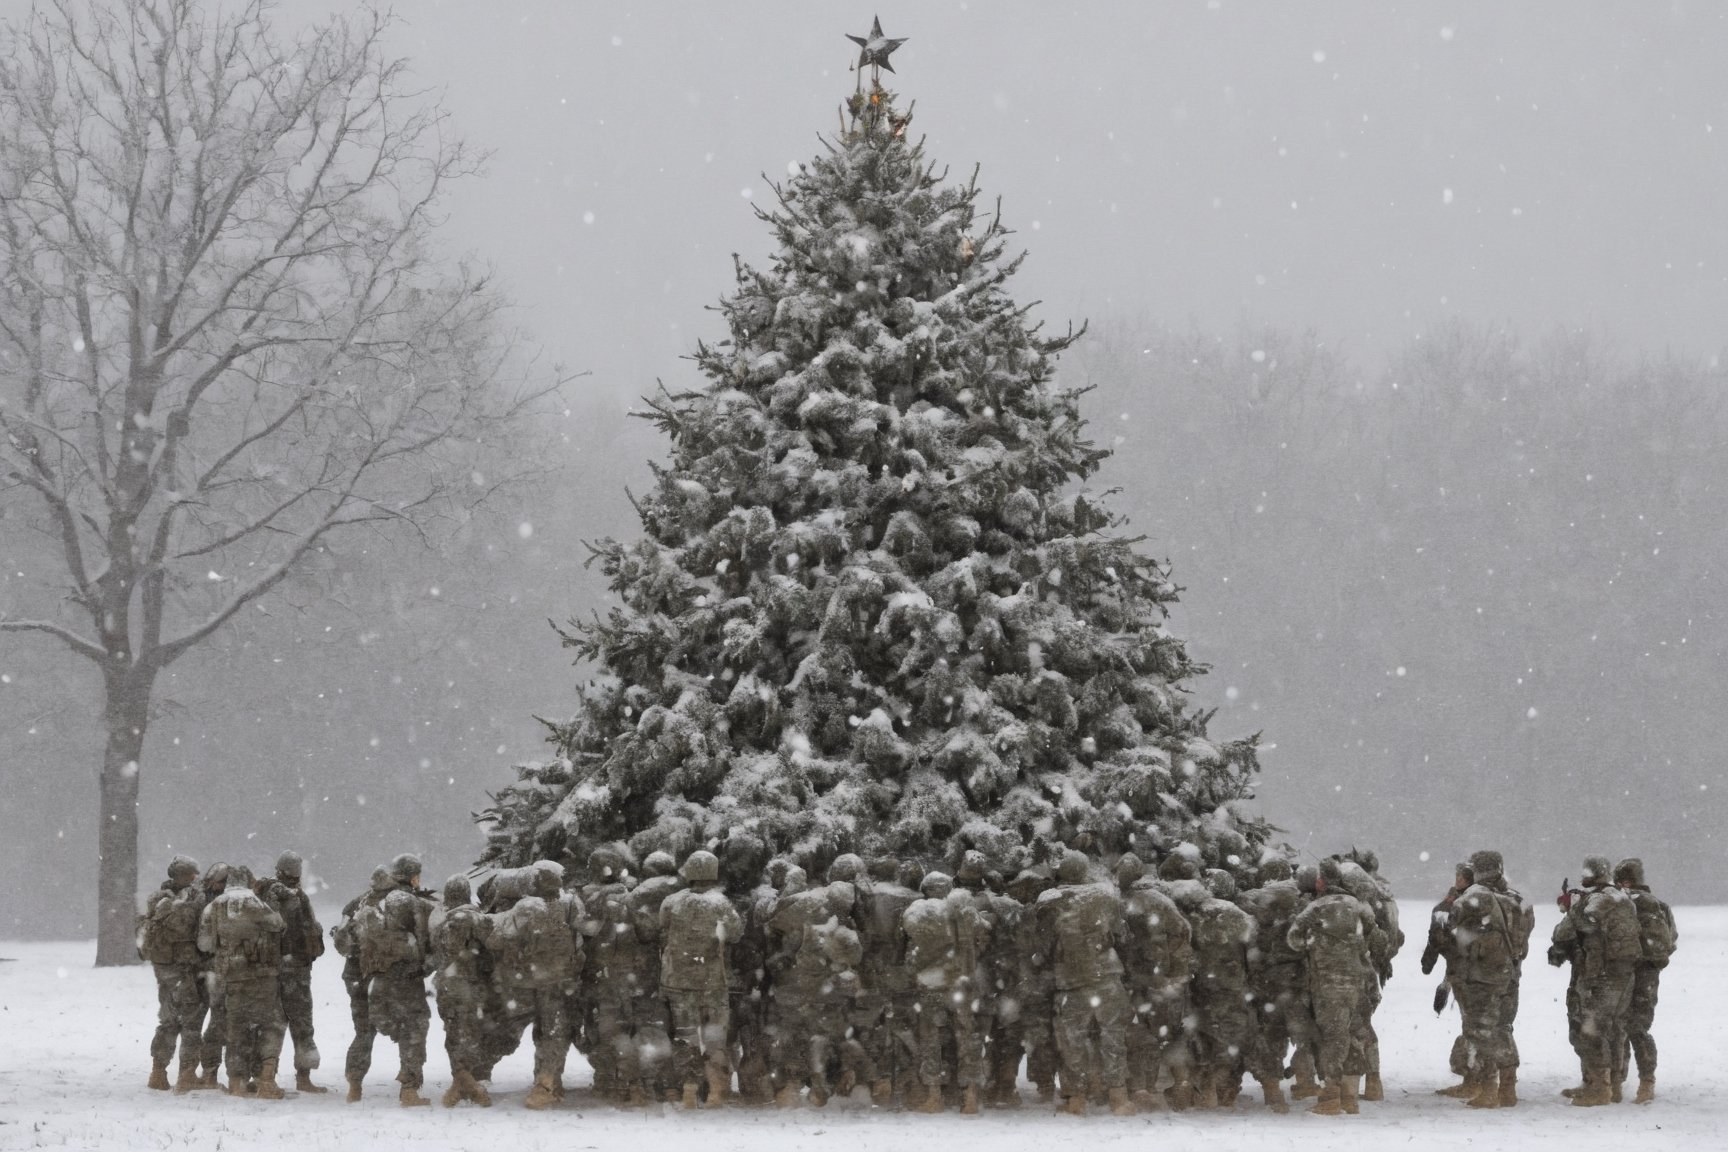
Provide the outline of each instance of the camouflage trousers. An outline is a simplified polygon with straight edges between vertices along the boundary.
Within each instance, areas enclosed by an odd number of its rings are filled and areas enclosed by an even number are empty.
[[[534,1045],[534,1073],[536,1078],[548,1077],[556,1084],[560,1084],[570,1046],[570,1022],[567,1010],[568,988],[560,983],[544,987],[524,987],[516,990],[515,995],[523,1018],[531,1025]]]
[[[1020,1063],[1025,1054],[1025,1034],[1020,1003],[1015,997],[1001,995],[996,998],[983,1035],[985,1075],[988,1091],[997,1096],[1006,1096],[1016,1092]]]
[[[1612,1072],[1616,1055],[1625,1039],[1635,980],[1634,963],[1622,961],[1604,964],[1599,970],[1585,974],[1576,982],[1577,1002],[1576,1022],[1569,1037],[1583,1067]]]
[[[731,1082],[731,1056],[728,1040],[731,1025],[729,997],[726,991],[667,989],[665,993],[667,1010],[671,1024],[672,1063],[674,1078],[682,1084],[698,1083],[710,1075]]]
[[[1299,970],[1293,970],[1287,974],[1281,973],[1278,978],[1258,981],[1253,990],[1252,1016],[1258,1035],[1251,1072],[1257,1079],[1277,1081],[1284,1078],[1286,1061],[1292,1049],[1301,1050],[1308,1046],[1312,1025]]]
[[[1062,1086],[1064,1094],[1075,1095],[1085,1093],[1094,1059],[1104,1088],[1125,1088],[1127,1081],[1127,1029],[1132,1013],[1127,992],[1119,979],[1057,991],[1054,1004],[1056,1040],[1062,1068]]]
[[[1467,1066],[1473,1072],[1491,1072],[1511,1065],[1515,1058],[1515,1047],[1510,1043],[1517,1002],[1515,982],[1454,980],[1451,988],[1460,1011]]]
[[[151,1055],[154,1065],[166,1066],[172,1061],[178,1045],[181,1066],[196,1067],[200,1060],[202,1040],[201,1034],[206,1008],[200,973],[195,965],[154,964],[153,968],[158,992],[158,1021],[151,1045]]]
[[[1661,970],[1642,964],[1636,970],[1621,1042],[1616,1046],[1613,1078],[1618,1081],[1626,1079],[1632,1057],[1636,1059],[1636,1068],[1640,1079],[1654,1079],[1657,1065],[1657,1048],[1651,1032],[1658,999]]]
[[[436,989],[436,1001],[445,1036],[444,1043],[452,1074],[465,1071],[471,1074],[485,1066],[485,1047],[487,990],[483,984],[454,978],[441,978]]]
[[[1253,1058],[1259,1047],[1253,1011],[1246,987],[1230,983],[1210,984],[1196,979],[1190,990],[1194,1027],[1191,1039],[1195,1069],[1221,1079],[1235,1077],[1230,1082],[1237,1085],[1242,1070],[1257,1062]]]
[[[830,1090],[829,1072],[835,1063],[852,1070],[855,1078],[871,1079],[875,1069],[860,1043],[851,1037],[851,998],[826,991],[787,984],[772,989],[769,1012],[770,1070],[775,1087],[809,1084],[813,1091],[826,1095]]]
[[[955,1049],[951,1082],[957,1086],[982,1085],[984,1080],[983,1039],[978,1030],[969,992],[963,986],[959,988],[920,990],[913,1005],[917,1054],[916,1075],[919,1083],[929,1089],[938,1089],[949,1080],[946,1047],[950,1041]]]
[[[1375,974],[1369,973],[1364,985],[1363,1008],[1355,1043],[1360,1050],[1365,1072],[1377,1076],[1380,1072],[1380,1058],[1378,1037],[1373,1025],[1373,1018],[1382,1000],[1381,984]],[[1509,1019],[1506,1024],[1506,1032],[1509,1037],[1511,1025]]]
[[[738,1093],[747,1103],[764,1103],[772,1095],[769,1083],[769,1041],[766,1030],[764,999],[758,991],[729,996],[731,1037],[728,1045],[737,1055]]]
[[[232,974],[224,978],[227,1070],[230,1082],[247,1080],[257,1077],[263,1063],[278,1061],[285,1033],[277,974],[272,971],[253,976],[237,977]]]
[[[1359,1046],[1355,1042],[1359,1034],[1363,1005],[1363,986],[1358,974],[1350,974],[1330,979],[1311,979],[1309,990],[1314,1030],[1312,1040],[1319,1077],[1330,1083],[1344,1076],[1360,1075],[1366,1071]]]
[[[283,1012],[294,1047],[294,1066],[297,1071],[307,1072],[319,1068],[321,1060],[314,1038],[313,1019],[313,1005],[310,983],[310,964],[283,959],[279,973],[279,989]]]
[[[222,1067],[226,1038],[225,987],[223,978],[212,970],[206,970],[201,973],[201,985],[203,989],[207,1012],[201,1044],[201,1062],[206,1073],[213,1073]]]
[[[1027,1077],[1044,1096],[1054,1092],[1057,1073],[1061,1063],[1056,1037],[1054,999],[1052,991],[1046,986],[1030,982],[1021,986],[1019,998],[1019,1026],[1025,1053]]]
[[[632,1085],[639,1085],[650,1094],[670,1086],[673,1081],[667,1066],[671,1053],[666,1003],[653,996],[619,996],[601,988],[592,1005],[590,1021],[594,1032],[589,1058],[606,1090],[622,1097]]]
[[[370,1068],[373,1045],[377,1031],[371,1020],[369,1004],[369,981],[345,970],[344,981],[349,998],[354,1036],[347,1050],[345,1062],[345,1078],[351,1082],[363,1081]]]
[[[1163,1069],[1170,1069],[1174,1083],[1181,1085],[1190,1081],[1191,1061],[1185,1022],[1189,1013],[1188,988],[1185,981],[1155,979],[1151,982],[1130,990],[1134,1012],[1127,1031],[1128,1088],[1135,1091],[1155,1091]]]
[[[367,999],[369,1019],[372,1029],[398,1044],[400,1067],[397,1079],[404,1088],[422,1087],[430,1013],[425,984],[418,962],[406,962],[368,978]],[[367,1056],[369,1064],[371,1044],[367,1043]]]

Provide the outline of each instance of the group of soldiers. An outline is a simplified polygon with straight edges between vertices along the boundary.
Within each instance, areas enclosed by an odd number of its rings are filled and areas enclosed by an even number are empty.
[[[1563,1091],[1576,1107],[1621,1103],[1624,1083],[1635,1059],[1639,1080],[1634,1102],[1644,1104],[1655,1100],[1656,1046],[1651,1034],[1661,974],[1679,944],[1672,909],[1649,890],[1641,860],[1630,857],[1613,866],[1605,856],[1585,859],[1580,889],[1564,884],[1557,902],[1563,911],[1546,956],[1552,966],[1571,965],[1566,997],[1569,1040],[1581,1064],[1581,1084]],[[1443,959],[1447,972],[1435,998],[1438,1011],[1449,994],[1457,1003],[1464,1024],[1452,1049],[1451,1065],[1461,1082],[1440,1091],[1478,1108],[1515,1106],[1519,1054],[1512,1030],[1518,1010],[1520,974],[1535,921],[1532,905],[1507,884],[1500,853],[1483,850],[1457,866],[1453,887],[1434,908],[1421,968],[1426,975]]]
[[[437,895],[420,887],[420,861],[407,854],[376,870],[368,890],[348,903],[330,936],[343,959],[355,1033],[345,1065],[349,1101],[359,1101],[379,1033],[399,1047],[399,1103],[422,1106],[431,977],[452,1078],[441,1102],[489,1105],[492,1068],[531,1035],[535,1078],[524,1104],[538,1110],[562,1099],[564,1062],[573,1046],[593,1065],[595,1092],[627,1108],[662,1100],[693,1108],[741,1102],[795,1107],[866,1089],[875,1104],[928,1112],[1019,1106],[1021,1065],[1040,1098],[1066,1112],[1233,1107],[1248,1075],[1274,1111],[1290,1109],[1283,1082],[1323,1116],[1357,1112],[1357,1099],[1383,1099],[1372,1016],[1402,938],[1392,895],[1371,854],[1353,852],[1296,868],[1280,857],[1255,867],[1203,868],[1197,853],[1170,852],[1153,871],[1131,853],[1106,872],[1080,851],[1058,849],[1009,877],[968,851],[949,874],[908,861],[837,856],[818,880],[783,857],[723,888],[719,857],[697,849],[680,866],[664,851],[636,861],[622,845],[595,849],[576,876],[555,861],[450,878]],[[293,1035],[297,1090],[319,1093],[307,975],[324,942],[300,883],[301,858],[285,852],[272,879],[176,857],[141,918],[140,950],[155,966],[160,1002],[150,1087],[183,1091],[214,1087],[225,1050],[230,1094],[281,1098],[276,1071],[286,1035]],[[178,1040],[179,1080],[167,1080]]]

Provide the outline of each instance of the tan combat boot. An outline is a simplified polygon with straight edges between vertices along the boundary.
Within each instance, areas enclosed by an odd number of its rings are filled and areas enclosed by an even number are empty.
[[[1216,1074],[1209,1069],[1200,1074],[1197,1078],[1195,1106],[1204,1110],[1217,1109],[1220,1102]]]
[[[626,1088],[622,1103],[623,1107],[629,1109],[646,1108],[648,1101],[647,1093],[640,1081],[632,1081]]]
[[[173,1087],[174,1094],[184,1094],[204,1088],[204,1083],[198,1072],[196,1064],[183,1064],[179,1066],[178,1076]]]
[[[524,1101],[524,1106],[531,1110],[543,1110],[552,1106],[557,1098],[551,1075],[543,1074],[536,1076],[532,1087]]]
[[[244,1078],[231,1075],[226,1088],[226,1095],[244,1098],[250,1094],[250,1083]]]
[[[1138,1110],[1125,1087],[1113,1087],[1108,1090],[1108,1100],[1111,1113],[1116,1116],[1133,1116],[1138,1114]]]
[[[351,1078],[347,1081],[348,1087],[345,1099],[347,1103],[352,1103],[359,1102],[362,1098],[362,1083],[361,1079]]]
[[[1571,1099],[1586,1092],[1589,1088],[1588,1075],[1588,1070],[1581,1066],[1580,1083],[1576,1086],[1562,1089],[1561,1095],[1567,1099]]]
[[[680,1106],[683,1110],[692,1111],[698,1109],[700,1102],[700,1092],[698,1083],[694,1081],[684,1081],[681,1091]]]
[[[453,1108],[466,1097],[460,1081],[460,1074],[456,1074],[453,1078],[452,1082],[440,1097],[440,1104],[446,1108]]]
[[[797,1109],[800,1105],[800,1090],[795,1084],[786,1084],[775,1091],[774,1102],[779,1109]]]
[[[165,1063],[153,1063],[151,1072],[147,1081],[147,1089],[167,1091],[171,1087],[167,1074],[167,1067]]]
[[[493,1101],[487,1088],[475,1078],[471,1072],[463,1071],[460,1075],[460,1083],[466,1098],[480,1107],[492,1107]]]
[[[403,1086],[399,1092],[399,1105],[404,1108],[411,1108],[425,1106],[430,1107],[430,1100],[420,1095],[417,1087]]]
[[[1185,1078],[1180,1078],[1172,1086],[1164,1091],[1164,1097],[1171,1110],[1177,1112],[1185,1112],[1194,1106],[1195,1095],[1191,1082]],[[1318,1088],[1314,1094],[1318,1096]]]
[[[1320,1086],[1316,1078],[1316,1071],[1311,1053],[1306,1048],[1297,1050],[1292,1059],[1291,1067],[1294,1077],[1294,1084],[1290,1095],[1292,1100],[1300,1100],[1318,1097],[1320,1093]]]
[[[1611,1103],[1621,1103],[1623,1099],[1623,1086],[1624,1082],[1623,1078],[1610,1080],[1610,1095]]]
[[[1477,1092],[1466,1102],[1466,1106],[1479,1109],[1490,1109],[1499,1107],[1499,1087],[1497,1070],[1482,1073],[1477,1081]]]
[[[1592,1068],[1585,1071],[1585,1089],[1572,1097],[1572,1106],[1602,1106],[1612,1103],[1607,1070]]]
[[[1361,1100],[1371,1102],[1384,1102],[1384,1091],[1382,1079],[1379,1074],[1370,1072],[1366,1077],[1360,1096]]]
[[[1265,1105],[1277,1114],[1285,1114],[1289,1112],[1289,1105],[1285,1098],[1280,1081],[1268,1078],[1259,1080]]]
[[[296,1069],[296,1091],[311,1094],[324,1094],[328,1092],[327,1088],[314,1084],[310,1077],[310,1069]]]
[[[979,1090],[976,1084],[967,1084],[963,1089],[960,1109],[961,1115],[980,1115],[981,1107]]]
[[[1478,1074],[1471,1072],[1466,1072],[1459,1084],[1454,1085],[1436,1090],[1436,1095],[1454,1099],[1467,1100],[1472,1099],[1477,1093]]]
[[[1342,1113],[1349,1115],[1359,1115],[1357,1084],[1356,1076],[1347,1076],[1342,1078],[1340,1085],[1339,1105]]]
[[[278,1068],[278,1060],[268,1059],[261,1062],[256,1082],[256,1091],[259,1098],[277,1100],[284,1099],[286,1094],[283,1088],[278,1085],[276,1079]]]
[[[1498,1099],[1498,1106],[1502,1108],[1516,1107],[1518,1101],[1516,1088],[1517,1084],[1517,1066],[1506,1066],[1499,1069]]]
[[[940,1114],[945,1108],[941,1084],[927,1085],[920,1083],[920,1091],[919,1102],[911,1110],[921,1114]]]
[[[1655,1076],[1640,1076],[1639,1085],[1634,1100],[1634,1104],[1647,1104],[1654,1101],[1656,1094],[1655,1089],[1656,1085]]]
[[[723,1108],[731,1094],[731,1075],[728,1069],[711,1066],[706,1070],[707,1096],[703,1107],[710,1109]]]
[[[1336,1116],[1342,1113],[1340,1078],[1326,1082],[1322,1085],[1316,1101],[1308,1110],[1311,1114],[1325,1116]]]
[[[1061,1114],[1077,1116],[1084,1116],[1086,1112],[1086,1099],[1083,1093],[1077,1092],[1065,1097],[1063,1105],[1059,1110]]]
[[[887,1107],[892,1103],[893,1093],[893,1083],[891,1078],[883,1077],[873,1082],[870,1089],[871,1103],[877,1107]]]

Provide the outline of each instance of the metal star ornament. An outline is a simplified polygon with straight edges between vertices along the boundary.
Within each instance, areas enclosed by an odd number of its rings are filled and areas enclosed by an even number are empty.
[[[880,25],[879,16],[873,19],[872,29],[866,38],[847,33],[847,38],[860,46],[861,50],[858,66],[860,70],[867,65],[875,66],[893,73],[894,69],[889,61],[890,54],[901,45],[906,42],[906,38],[892,39],[885,37]]]

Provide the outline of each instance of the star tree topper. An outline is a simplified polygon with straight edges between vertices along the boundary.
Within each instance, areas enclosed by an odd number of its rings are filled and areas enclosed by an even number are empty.
[[[860,70],[867,65],[878,67],[893,73],[894,69],[889,61],[890,54],[901,45],[906,42],[906,38],[890,39],[885,36],[881,28],[879,17],[874,17],[871,32],[865,37],[847,34],[847,38],[860,46],[861,50],[858,66]]]

